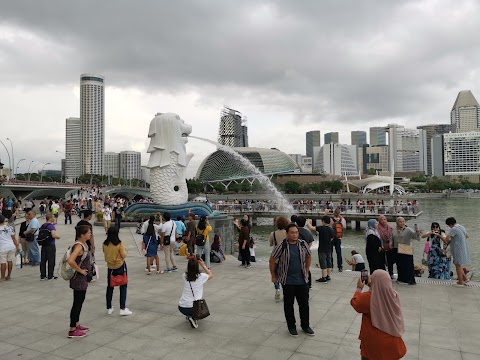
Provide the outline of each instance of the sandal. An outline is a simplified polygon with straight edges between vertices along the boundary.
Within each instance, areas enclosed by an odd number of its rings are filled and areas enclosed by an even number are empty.
[[[151,271],[149,271],[145,274],[147,275],[151,275]]]
[[[163,272],[159,271],[156,271],[157,274],[161,274]]]

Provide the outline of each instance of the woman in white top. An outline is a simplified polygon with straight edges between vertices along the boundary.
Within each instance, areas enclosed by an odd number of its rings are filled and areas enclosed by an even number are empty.
[[[10,280],[13,266],[13,261],[15,258],[15,251],[20,252],[20,246],[16,239],[14,231],[9,225],[5,224],[6,218],[0,214],[0,258],[1,276],[0,281]]]
[[[213,273],[205,264],[199,256],[189,256],[188,259],[187,271],[183,275],[183,281],[184,289],[178,304],[179,311],[186,316],[192,327],[193,328],[198,328],[198,321],[192,317],[193,313],[193,304],[194,300],[199,300],[203,298],[203,284],[213,277]],[[205,272],[205,273],[200,272],[200,265]]]
[[[365,263],[363,257],[354,250],[351,251],[352,258],[350,260],[346,258],[345,259],[346,261],[349,265],[354,266],[354,271],[360,271],[364,269],[365,269]]]

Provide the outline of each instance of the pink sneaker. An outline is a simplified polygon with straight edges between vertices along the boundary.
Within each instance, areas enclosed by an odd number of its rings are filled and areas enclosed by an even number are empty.
[[[87,327],[81,326],[83,325],[78,325],[76,329],[83,332],[88,332],[90,329]]]
[[[68,338],[81,338],[86,336],[87,335],[86,333],[81,331],[77,328],[73,331],[69,331],[68,334]]]

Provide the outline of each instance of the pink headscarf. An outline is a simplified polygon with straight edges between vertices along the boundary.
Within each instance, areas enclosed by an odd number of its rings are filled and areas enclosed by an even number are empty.
[[[393,288],[389,274],[383,270],[375,270],[371,276],[372,285],[370,306],[371,318],[373,326],[384,332],[397,337],[401,337],[404,333],[404,322],[398,294]]]
[[[377,230],[380,236],[381,240],[386,241],[391,239],[393,234],[393,229],[386,221],[385,225],[382,225],[382,222],[379,220],[385,219],[387,218],[383,215],[380,215],[378,219],[379,221],[378,227]]]

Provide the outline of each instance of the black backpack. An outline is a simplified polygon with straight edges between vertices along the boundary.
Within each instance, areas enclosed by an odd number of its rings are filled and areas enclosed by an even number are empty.
[[[51,231],[45,227],[46,224],[43,224],[39,230],[39,232],[37,238],[38,245],[42,246],[48,244],[52,238]]]

